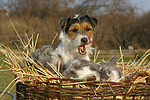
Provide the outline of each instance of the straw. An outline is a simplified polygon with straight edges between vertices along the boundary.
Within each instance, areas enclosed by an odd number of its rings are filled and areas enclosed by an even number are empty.
[[[27,41],[24,41],[20,36],[14,26],[11,20],[10,21],[10,22],[15,31],[23,46],[23,50],[15,43],[16,47],[18,48],[19,54],[10,49],[10,48],[3,45],[0,46],[0,52],[4,54],[5,55],[5,59],[4,59],[2,64],[0,67],[1,69],[4,65],[9,69],[0,70],[1,71],[6,71],[11,70],[16,76],[16,78],[9,83],[2,94],[1,93],[0,98],[9,88],[9,92],[11,91],[18,82],[20,82],[29,86],[40,86],[45,85],[43,86],[49,88],[53,85],[47,86],[48,84],[45,82],[49,82],[49,84],[53,83],[55,85],[52,87],[57,89],[52,91],[58,92],[61,88],[63,92],[60,93],[66,93],[65,94],[69,93],[73,94],[74,92],[74,98],[80,98],[85,97],[81,94],[86,95],[86,96],[89,100],[91,95],[94,93],[94,97],[100,97],[100,94],[106,95],[104,94],[107,93],[109,94],[103,98],[108,98],[111,96],[107,96],[111,93],[114,95],[117,95],[117,93],[122,93],[131,94],[133,90],[137,89],[138,90],[137,86],[139,82],[143,84],[144,84],[148,81],[140,81],[142,80],[146,80],[150,76],[148,72],[150,71],[142,64],[145,64],[150,63],[146,60],[149,55],[150,57],[150,49],[146,51],[144,55],[137,61],[137,55],[134,61],[130,60],[129,62],[125,63],[123,59],[124,55],[120,46],[119,48],[120,54],[120,59],[118,59],[117,66],[123,73],[123,77],[118,80],[115,82],[109,82],[112,76],[109,79],[102,82],[96,81],[86,81],[78,80],[66,79],[59,70],[60,70],[61,65],[60,67],[61,62],[59,60],[58,68],[54,67],[54,65],[47,63],[52,70],[52,71],[49,70],[44,67],[39,61],[35,61],[29,56],[36,48],[36,47],[38,40],[39,34],[36,35],[36,38],[34,42],[34,34],[30,37],[26,34]],[[100,49],[97,53],[97,48],[95,48],[94,58],[94,62],[97,62],[96,61],[100,55]],[[58,34],[59,33],[57,33],[52,41],[51,46],[52,46]],[[91,88],[91,84],[93,84],[93,86],[98,86],[95,88]],[[127,81],[124,79],[127,77],[131,78]],[[120,94],[116,97],[121,98],[122,98]],[[85,89],[84,91],[79,92],[79,88],[80,90]],[[142,70],[142,72],[137,73],[135,72]],[[124,82],[120,82],[123,78]],[[127,87],[125,81],[128,84]],[[120,65],[120,61],[121,59],[121,63]],[[128,88],[123,88],[126,87]],[[146,87],[145,90],[147,89]],[[46,93],[48,92],[43,92]]]

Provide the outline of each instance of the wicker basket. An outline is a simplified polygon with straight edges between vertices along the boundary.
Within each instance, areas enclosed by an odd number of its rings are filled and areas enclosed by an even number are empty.
[[[135,74],[127,78],[125,82],[100,82],[84,81],[86,82],[81,81],[77,81],[69,79],[70,80],[66,79],[53,78],[47,79],[47,82],[37,82],[36,85],[28,85],[28,82],[22,83],[18,83],[16,87],[17,87],[17,100],[49,100],[53,99],[58,100],[74,100],[72,99],[81,100],[105,100],[107,99],[112,100],[110,99],[117,100],[126,100],[124,99],[131,100],[135,99],[146,100],[150,100],[150,79],[148,73],[142,72],[136,72]],[[139,77],[144,77],[146,81],[145,83],[143,82],[137,82],[136,84],[135,80]]]
[[[57,72],[55,76],[53,73],[46,69],[40,66],[29,57],[29,52],[34,51],[35,46],[30,45],[31,41],[30,40],[34,40],[32,36],[32,38],[24,45],[24,50],[20,51],[20,55],[14,52],[9,48],[5,46],[0,46],[0,52],[2,52],[5,56],[6,57],[4,62],[5,62],[8,68],[12,70],[16,77],[13,81],[16,81],[17,84],[16,87],[17,100],[70,100],[74,100],[72,99],[81,100],[107,100],[105,99],[112,100],[110,99],[116,100],[114,99],[121,100],[131,100],[135,99],[144,100],[150,100],[150,70],[150,66],[149,64],[145,66],[143,65],[145,61],[145,60],[150,54],[150,49],[147,51],[145,53],[138,62],[134,62],[130,64],[130,63],[123,67],[124,68],[123,72],[125,77],[123,82],[106,82],[90,81],[86,81],[67,79],[64,78],[59,71],[55,70],[53,70]],[[5,89],[4,93],[7,90]]]

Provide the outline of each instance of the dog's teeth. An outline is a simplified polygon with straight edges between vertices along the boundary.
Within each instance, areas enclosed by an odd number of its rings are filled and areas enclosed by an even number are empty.
[[[83,47],[81,47],[82,52],[83,51]]]
[[[82,55],[86,54],[86,49],[85,44],[84,46],[80,46],[78,49],[78,52]]]

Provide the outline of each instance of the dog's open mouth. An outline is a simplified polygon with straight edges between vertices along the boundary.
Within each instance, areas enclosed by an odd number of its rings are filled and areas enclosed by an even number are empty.
[[[82,45],[78,47],[78,51],[81,55],[85,55],[87,51],[85,45]]]
[[[86,45],[90,45],[92,42],[92,41],[89,37],[88,40],[89,38],[89,43],[79,46],[78,49],[79,54],[84,55],[87,53]]]

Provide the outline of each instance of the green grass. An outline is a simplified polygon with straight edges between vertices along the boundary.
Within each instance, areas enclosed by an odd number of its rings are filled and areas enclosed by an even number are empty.
[[[7,86],[14,78],[14,73],[13,75],[12,71],[0,71],[0,90],[3,91]],[[1,100],[12,100],[12,96],[11,96],[7,94],[3,95],[0,99]],[[0,53],[0,66],[2,64],[4,56]],[[14,87],[11,92],[11,93],[15,94],[15,87]],[[1,69],[0,67],[0,70],[7,69],[9,68],[6,68],[4,65]]]

